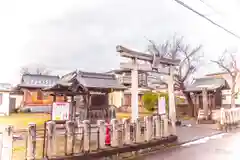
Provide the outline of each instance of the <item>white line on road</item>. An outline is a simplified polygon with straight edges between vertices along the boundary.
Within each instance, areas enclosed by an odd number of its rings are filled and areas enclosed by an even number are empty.
[[[181,146],[189,146],[195,144],[200,144],[205,143],[210,140],[213,139],[219,139],[223,137],[226,133],[223,133],[214,135],[210,136],[206,136],[208,137],[201,138],[197,140],[182,144]]]

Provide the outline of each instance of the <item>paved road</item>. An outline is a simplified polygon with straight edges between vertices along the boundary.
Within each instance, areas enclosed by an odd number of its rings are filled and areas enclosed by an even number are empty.
[[[138,160],[160,160],[158,159],[165,160],[202,160],[206,159],[213,160],[239,160],[240,158],[240,132],[236,133],[233,133],[225,135],[221,137],[218,137],[213,139],[209,139],[205,138],[204,140],[199,141],[195,144],[190,144],[187,146],[183,146],[180,148],[178,148],[167,151],[146,156],[147,157],[138,158]]]

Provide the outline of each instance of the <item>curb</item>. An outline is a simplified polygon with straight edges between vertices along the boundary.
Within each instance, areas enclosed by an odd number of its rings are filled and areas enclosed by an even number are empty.
[[[175,142],[162,146],[159,147],[159,146],[156,147],[151,149],[144,152],[144,151],[141,152],[139,156],[131,157],[127,158],[127,156],[126,159],[128,159],[128,160],[137,158],[141,156],[146,156],[154,154],[163,152],[168,151],[170,151],[172,149],[176,149],[181,147],[185,147],[189,145],[185,145],[189,143],[195,144],[193,143],[202,139],[207,139],[208,137],[209,141],[212,137],[221,136],[219,135],[223,136],[228,133],[224,132],[220,132],[218,133],[214,133],[207,136],[202,136],[186,141],[182,142],[178,142],[178,140]],[[197,143],[200,144],[202,143]]]

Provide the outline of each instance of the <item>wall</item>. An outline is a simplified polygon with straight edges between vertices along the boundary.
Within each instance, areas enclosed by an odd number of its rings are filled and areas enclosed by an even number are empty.
[[[28,89],[24,89],[24,91],[23,102],[24,106],[43,106],[43,105],[45,106],[52,105],[53,101],[53,96],[50,95],[50,93],[39,91],[41,90],[34,90]],[[62,102],[64,101],[64,97],[60,96],[57,96],[55,101]],[[43,94],[40,99],[39,94],[40,92],[42,92],[41,94]]]
[[[226,106],[231,104],[231,91],[229,90],[222,90],[222,104]],[[231,80],[231,76],[228,74],[222,74],[218,75],[213,75],[209,77],[224,78],[226,80],[230,88],[231,88],[232,84]],[[236,82],[235,91],[238,92],[236,91],[240,90],[240,75],[238,75],[237,84]],[[238,105],[240,105],[240,95],[239,93],[237,97],[236,95],[235,102],[235,104]]]
[[[222,104],[225,105],[230,105],[231,103],[231,91],[229,90],[222,90]],[[235,97],[235,103],[236,105],[240,105],[240,95],[238,94],[239,95]]]
[[[9,115],[9,108],[10,98],[10,94],[7,92],[0,92],[0,96],[1,94],[0,99],[1,103],[0,104],[0,115],[6,114],[4,115]]]
[[[23,100],[23,95],[10,95],[11,98],[15,98],[15,108],[20,108]]]
[[[109,94],[109,103],[110,105],[114,105],[118,108],[122,106],[123,104],[124,96],[123,95],[123,91],[115,91],[110,93]]]

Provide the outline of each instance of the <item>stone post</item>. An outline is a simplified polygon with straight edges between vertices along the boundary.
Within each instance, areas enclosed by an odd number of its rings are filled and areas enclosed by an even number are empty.
[[[226,120],[225,117],[226,119],[224,108],[221,108],[220,111],[220,129],[222,129],[222,128],[225,124]]]
[[[118,145],[118,120],[116,119],[112,119],[111,121],[112,129],[111,144],[112,147],[117,147]]]
[[[149,142],[152,138],[153,132],[152,117],[150,116],[146,116],[145,118],[144,116],[145,128],[145,134],[144,132],[145,141]]]
[[[163,117],[163,130],[164,134],[163,132],[163,137],[168,137],[169,135],[168,126],[169,128],[168,123],[168,119],[166,115],[161,116]],[[175,133],[174,130],[172,134],[176,134],[176,131]]]
[[[208,119],[208,96],[207,89],[204,88],[202,91],[202,100],[203,104],[204,116],[207,121]]]
[[[164,137],[164,121],[162,116],[160,116],[160,131],[161,129],[160,133],[161,137]]]
[[[155,116],[154,117],[155,131],[154,139],[155,138],[157,139],[161,137],[161,130],[160,117],[161,116],[157,115]]]
[[[98,120],[97,124],[98,122],[99,136],[99,145],[100,149],[104,149],[105,147],[105,131],[106,133],[105,121],[103,120]]]
[[[136,138],[135,136],[136,143],[140,143],[141,141],[141,127],[140,118],[139,117],[133,122],[135,123],[135,127],[136,133],[135,132],[136,136],[135,134]]]
[[[28,137],[27,144],[28,142],[27,147],[27,160],[34,160],[36,155],[36,124],[32,123],[31,122],[28,126]]]
[[[74,148],[75,138],[74,140],[75,132],[75,125],[74,121],[66,121],[66,132],[67,136],[66,143],[67,141],[66,148],[67,153],[71,152],[72,153],[74,152]]]
[[[56,123],[54,121],[51,121],[47,122],[46,129],[47,127],[47,144],[48,142],[47,149],[47,153],[48,157],[51,157],[55,155],[56,153]]]
[[[3,130],[2,135],[2,143],[0,143],[1,144],[0,148],[1,152],[0,151],[1,155],[0,159],[3,160],[12,160],[12,156],[13,144],[13,126],[9,126],[11,125],[4,127],[1,129]]]
[[[130,123],[130,119],[126,118],[123,119],[124,131],[124,144],[131,144],[131,138]]]
[[[237,125],[239,125],[240,115],[240,109],[238,109],[237,112]]]
[[[89,120],[84,120],[83,123],[84,136],[83,141],[83,148],[84,152],[89,152],[90,150],[90,136],[91,128]]]

